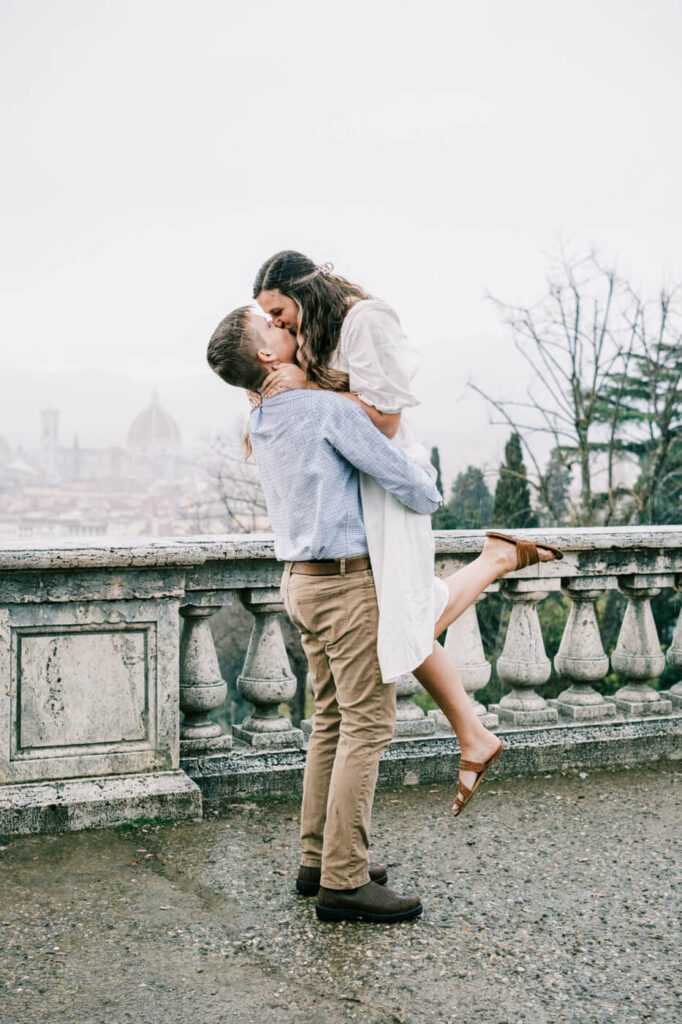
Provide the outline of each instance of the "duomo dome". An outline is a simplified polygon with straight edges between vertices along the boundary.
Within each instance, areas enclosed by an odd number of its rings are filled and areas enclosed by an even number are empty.
[[[157,453],[174,454],[180,451],[182,441],[179,429],[173,417],[160,406],[156,392],[153,393],[150,405],[135,418],[129,430],[127,438],[127,447],[131,452],[144,453]]]

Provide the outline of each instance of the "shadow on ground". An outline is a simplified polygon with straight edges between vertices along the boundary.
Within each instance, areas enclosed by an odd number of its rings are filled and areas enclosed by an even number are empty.
[[[311,1024],[362,1021],[366,1024],[508,1024],[673,1022],[682,1019],[682,978],[679,972],[680,924],[681,767],[666,764],[648,769],[489,781],[458,821],[449,816],[453,793],[445,786],[376,795],[372,850],[389,865],[391,887],[420,893],[426,908],[422,919],[395,926],[317,923],[313,901],[295,895],[298,805],[295,801],[234,804],[221,819],[63,835],[13,839],[0,848],[0,1015],[4,1024],[180,1024]]]

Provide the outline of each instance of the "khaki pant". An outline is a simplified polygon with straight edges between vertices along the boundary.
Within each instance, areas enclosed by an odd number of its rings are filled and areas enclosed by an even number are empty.
[[[315,706],[312,731],[306,759],[301,820],[302,865],[322,868],[321,885],[334,889],[356,888],[368,882],[370,820],[379,760],[393,736],[396,715],[395,684],[382,684],[376,649],[378,613],[375,589],[371,569],[333,576],[291,575],[288,562],[282,579],[282,595],[287,612],[300,631],[313,682]]]

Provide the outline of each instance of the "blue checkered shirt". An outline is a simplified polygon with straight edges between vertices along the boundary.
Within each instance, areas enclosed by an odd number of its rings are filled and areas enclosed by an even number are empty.
[[[287,561],[300,561],[350,557],[368,553],[360,495],[358,470],[370,475],[407,507],[421,514],[432,514],[443,501],[430,475],[380,433],[360,406],[339,394],[322,390],[293,390],[263,401],[261,406],[251,412],[249,429],[274,534],[276,558]]]

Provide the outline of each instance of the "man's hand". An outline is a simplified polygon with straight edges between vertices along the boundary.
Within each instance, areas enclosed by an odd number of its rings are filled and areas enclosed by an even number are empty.
[[[273,370],[266,376],[262,388],[262,396],[268,398],[289,390],[304,389],[308,387],[309,383],[303,370],[294,364],[288,363],[273,363]]]

